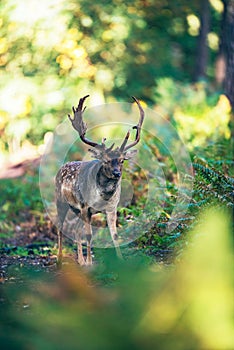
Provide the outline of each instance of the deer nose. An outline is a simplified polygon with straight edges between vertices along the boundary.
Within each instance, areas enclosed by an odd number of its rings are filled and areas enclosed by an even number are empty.
[[[115,169],[116,170],[113,170],[112,174],[117,178],[119,178],[121,176],[121,172],[120,171]]]

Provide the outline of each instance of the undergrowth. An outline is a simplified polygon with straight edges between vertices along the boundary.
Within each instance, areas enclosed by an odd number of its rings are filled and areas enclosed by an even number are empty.
[[[156,152],[154,144],[149,144],[158,159],[164,164],[166,183],[164,202],[160,203],[160,213],[158,217],[158,208],[154,204],[147,208],[147,215],[143,217],[147,196],[147,182],[145,176],[140,169],[136,167],[132,174],[127,174],[127,178],[132,179],[134,190],[132,202],[126,207],[119,208],[118,217],[119,231],[126,222],[135,222],[139,233],[136,240],[128,246],[130,253],[133,249],[164,259],[173,253],[182,251],[187,243],[187,232],[196,224],[198,213],[211,206],[216,206],[221,210],[222,208],[233,209],[234,190],[233,167],[233,161],[230,141],[221,141],[217,143],[212,143],[205,149],[195,149],[191,155],[194,172],[194,180],[192,197],[183,214],[178,218],[176,227],[171,233],[167,233],[167,228],[178,194],[178,187],[174,173],[176,169],[171,170],[171,158],[166,154]],[[47,244],[51,239],[56,240],[56,235],[50,236],[52,225],[48,226],[48,217],[46,217],[41,199],[37,175],[26,175],[20,178],[1,180],[0,219],[1,247],[4,247],[4,241],[14,236],[20,227],[21,235],[30,229],[24,227],[25,222],[32,221],[31,230],[28,234],[33,236],[33,241],[45,239],[40,233],[47,232]],[[41,254],[40,249],[34,249],[34,254]],[[10,254],[20,254],[19,250],[13,250]],[[128,249],[125,249],[125,255],[128,256]],[[28,254],[28,251],[22,251],[22,254]]]
[[[0,184],[1,188],[0,207],[1,208],[0,215],[0,222],[1,222],[10,218],[13,222],[17,222],[22,212],[27,211],[36,211],[41,212],[43,209],[43,205],[41,199],[37,176],[31,176],[25,175],[21,177],[14,179],[5,179],[1,180]]]
[[[166,229],[173,207],[172,197],[176,197],[177,187],[175,183],[171,182],[167,189],[169,195],[159,218],[153,224],[137,241],[137,246],[143,248],[150,254],[156,255],[162,251],[166,253],[177,253],[180,255],[188,241],[187,233],[196,225],[198,215],[206,209],[210,207],[216,207],[219,211],[228,210],[231,214],[234,204],[234,188],[233,167],[234,163],[231,148],[231,141],[223,140],[217,143],[212,143],[205,149],[203,149],[203,158],[191,153],[194,176],[193,191],[191,199],[184,214],[180,216],[175,229],[170,234],[166,233]],[[201,149],[197,149],[197,154],[201,153]],[[164,158],[165,163],[168,160]]]

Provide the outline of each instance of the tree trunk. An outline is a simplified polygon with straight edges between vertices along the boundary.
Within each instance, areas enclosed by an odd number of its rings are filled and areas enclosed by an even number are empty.
[[[224,82],[226,75],[226,48],[225,50],[226,44],[226,33],[227,13],[227,4],[228,0],[223,0],[223,4],[224,6],[221,24],[220,28],[220,32],[219,39],[220,37],[219,44],[219,52],[216,59],[215,68],[215,75],[216,81],[219,87],[224,87]]]
[[[209,51],[207,43],[207,37],[209,32],[210,26],[210,7],[209,0],[203,0],[205,1],[201,1],[201,13],[200,17],[201,23],[199,35],[198,40],[197,55],[195,68],[195,72],[194,76],[196,82],[197,81],[206,77],[206,72],[208,61],[208,53]]]
[[[227,10],[226,21],[224,37],[224,50],[226,58],[226,75],[224,85],[224,91],[228,98],[231,104],[233,112],[234,110],[234,1],[230,0],[227,5]]]

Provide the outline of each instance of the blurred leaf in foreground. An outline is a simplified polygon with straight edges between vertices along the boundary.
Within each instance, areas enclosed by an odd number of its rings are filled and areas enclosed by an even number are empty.
[[[231,251],[231,241],[227,215],[213,210],[205,212],[200,219],[201,224],[191,233],[192,237],[191,245],[182,263],[178,266],[173,274],[159,294],[150,301],[150,305],[137,330],[138,338],[139,336],[142,342],[142,337],[149,340],[151,345],[154,338],[158,338],[158,334],[170,335],[174,340],[174,345],[173,349],[197,349],[197,346],[193,347],[193,343],[198,345],[200,349],[234,349],[233,318],[233,263]],[[189,343],[191,347],[186,347]]]

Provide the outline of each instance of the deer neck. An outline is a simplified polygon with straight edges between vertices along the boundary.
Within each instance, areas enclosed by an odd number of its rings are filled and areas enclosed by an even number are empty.
[[[107,200],[112,197],[112,196],[116,191],[120,183],[120,180],[121,178],[116,179],[107,177],[107,176],[104,171],[103,167],[101,167],[98,172],[97,175],[97,187],[99,188],[101,196],[106,200]]]

